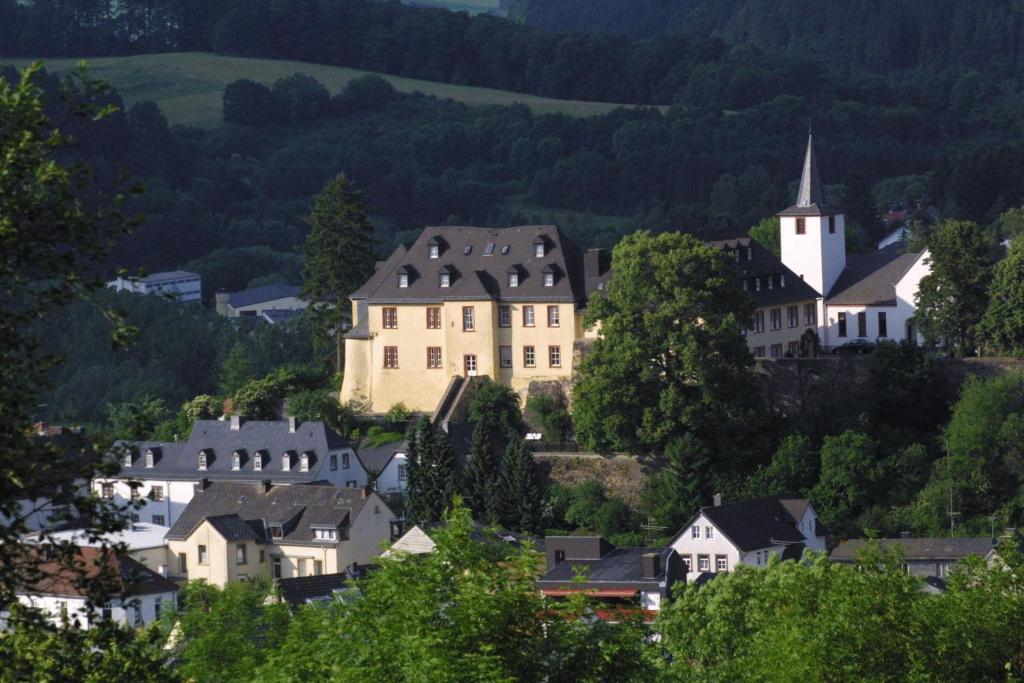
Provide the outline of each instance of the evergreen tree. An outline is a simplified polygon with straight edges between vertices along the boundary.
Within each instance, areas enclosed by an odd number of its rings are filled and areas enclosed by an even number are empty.
[[[232,396],[243,386],[256,378],[254,369],[244,345],[237,342],[231,349],[225,358],[220,368],[219,389],[225,396]]]
[[[533,455],[522,438],[517,435],[510,435],[510,440],[502,463],[500,488],[501,492],[500,511],[502,524],[512,529],[524,532],[539,533],[541,529],[543,494],[542,485]]]
[[[497,520],[500,488],[500,466],[498,454],[490,438],[488,429],[482,425],[477,425],[473,432],[470,452],[463,478],[463,494],[464,502],[477,520],[486,523],[492,523]]]
[[[366,205],[361,192],[357,191],[343,174],[328,182],[315,199],[307,221],[312,228],[304,245],[305,258],[301,295],[311,303],[306,312],[311,324],[314,343],[321,351],[328,349],[333,338],[338,357],[336,366],[341,369],[340,333],[344,323],[350,320],[349,295],[364,283],[372,273],[375,260],[373,228],[368,219]]]
[[[405,516],[412,523],[439,521],[457,492],[455,458],[451,445],[443,431],[433,430],[426,418],[422,418],[411,434],[407,451],[408,473],[405,508]]]
[[[873,246],[882,235],[882,226],[878,218],[878,211],[875,199],[870,184],[864,176],[858,173],[850,173],[845,177],[843,185],[843,206],[848,223],[847,228],[849,233],[851,227],[859,229],[868,240],[868,250],[873,250]]]

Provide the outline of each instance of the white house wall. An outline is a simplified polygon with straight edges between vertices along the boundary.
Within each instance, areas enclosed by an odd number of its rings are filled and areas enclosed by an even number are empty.
[[[724,555],[727,559],[727,570],[731,571],[741,560],[740,550],[720,532],[703,513],[698,516],[696,520],[686,527],[671,546],[680,556],[684,563],[688,555],[691,562],[690,566],[692,572],[699,572],[698,555],[709,555],[710,571],[715,571],[715,555]],[[691,528],[695,525],[699,525],[701,529],[701,537],[693,540]],[[714,538],[706,539],[706,529],[709,525],[715,529]]]
[[[782,263],[804,280],[819,293],[826,292],[832,287],[845,267],[845,222],[842,214],[836,214],[835,219],[836,224],[834,233],[829,233],[827,225],[828,216],[803,216],[805,223],[805,233],[800,235],[796,234],[796,216],[780,216],[780,240]]]
[[[408,481],[399,478],[399,468],[407,466],[407,458],[405,453],[396,453],[388,463],[376,481],[376,488],[379,493],[383,494],[404,492]]]
[[[897,308],[902,319],[901,338],[906,337],[907,323],[916,313],[916,300],[921,280],[931,272],[930,265],[930,254],[926,249],[897,283],[895,288],[897,300]],[[914,330],[915,341],[923,344],[923,336]]]
[[[70,620],[77,620],[83,628],[88,628],[101,618],[101,611],[98,607],[91,612],[87,609],[85,598],[75,596],[33,595],[18,595],[18,599],[22,604],[34,607],[47,614],[52,623],[59,624],[63,604]],[[176,609],[176,593],[166,592],[131,597],[123,603],[116,599],[111,601],[111,620],[122,625],[135,626],[135,609],[141,610],[142,624],[146,625],[156,620],[156,603],[159,598],[162,612]]]
[[[392,512],[377,493],[369,492],[367,501],[351,524],[349,531],[349,540],[341,542],[339,564],[341,569],[355,562],[362,564],[369,564],[382,553],[382,544],[390,543]]]

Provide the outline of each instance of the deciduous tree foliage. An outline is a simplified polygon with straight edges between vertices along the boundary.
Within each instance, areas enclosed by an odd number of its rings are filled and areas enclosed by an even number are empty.
[[[992,276],[993,257],[991,240],[978,225],[970,221],[950,220],[939,226],[928,245],[931,272],[921,280],[916,302],[918,307],[916,318],[928,343],[941,343],[948,352],[959,356],[976,354],[977,325],[981,322],[988,303],[988,289]]]
[[[601,336],[583,356],[574,389],[574,418],[578,437],[594,449],[662,448],[672,439],[691,434],[716,450],[715,456],[731,457],[724,445],[750,421],[751,380],[748,369],[753,362],[740,331],[753,313],[753,301],[740,289],[735,271],[726,255],[688,234],[639,232],[622,239],[613,252],[613,278],[604,297],[592,297],[587,314],[586,325],[600,324]]]
[[[1018,235],[1013,240],[1007,256],[995,266],[994,277],[988,292],[989,300],[981,325],[982,333],[987,343],[991,344],[996,350],[1018,357],[1024,357],[1024,235]]]

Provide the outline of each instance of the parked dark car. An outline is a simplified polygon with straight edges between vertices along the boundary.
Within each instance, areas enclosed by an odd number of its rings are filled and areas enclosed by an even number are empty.
[[[863,338],[856,338],[832,349],[832,355],[855,355],[870,354],[875,348],[876,344]]]

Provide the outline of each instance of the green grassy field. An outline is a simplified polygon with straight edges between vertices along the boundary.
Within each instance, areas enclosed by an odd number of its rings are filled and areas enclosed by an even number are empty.
[[[171,124],[215,127],[221,124],[222,95],[225,85],[240,78],[248,78],[270,84],[279,78],[299,72],[312,76],[324,84],[333,95],[353,79],[371,72],[360,70],[293,61],[220,56],[208,53],[165,53],[118,57],[101,57],[88,59],[93,76],[112,83],[129,105],[139,101],[151,100],[157,102]],[[536,113],[562,113],[573,116],[588,116],[604,114],[615,108],[617,104],[553,99],[506,91],[449,84],[380,74],[402,92],[420,92],[477,106],[523,103]],[[63,70],[75,67],[76,59],[56,59],[45,62],[50,70]],[[23,66],[31,60],[16,60],[16,65]]]

